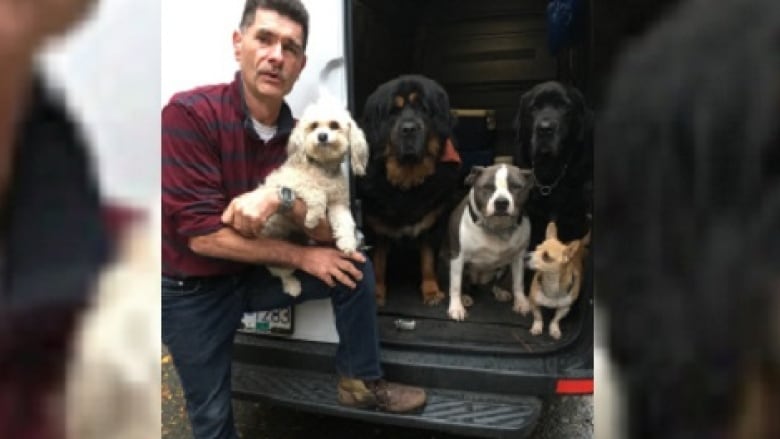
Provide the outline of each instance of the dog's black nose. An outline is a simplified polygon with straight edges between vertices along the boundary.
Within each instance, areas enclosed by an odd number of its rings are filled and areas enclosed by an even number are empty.
[[[417,129],[417,124],[413,122],[402,122],[400,127],[401,129],[402,134],[407,135],[413,134]]]
[[[317,137],[318,141],[321,143],[326,143],[328,139],[328,137],[327,133],[319,133]]]
[[[542,120],[537,124],[536,129],[537,134],[541,136],[550,136],[554,134],[557,129],[557,123],[553,121],[547,120]]]
[[[494,207],[496,212],[500,213],[504,213],[508,210],[509,204],[509,200],[508,200],[504,198],[501,198],[494,201]]]

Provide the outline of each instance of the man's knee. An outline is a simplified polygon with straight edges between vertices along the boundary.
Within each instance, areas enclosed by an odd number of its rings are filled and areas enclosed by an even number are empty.
[[[355,265],[361,273],[361,279],[357,281],[355,288],[350,288],[342,284],[337,284],[336,288],[332,289],[336,299],[343,296],[345,297],[354,299],[359,297],[368,296],[374,297],[375,287],[376,282],[375,280],[373,266],[369,258],[366,255],[366,262],[361,264],[355,264]]]

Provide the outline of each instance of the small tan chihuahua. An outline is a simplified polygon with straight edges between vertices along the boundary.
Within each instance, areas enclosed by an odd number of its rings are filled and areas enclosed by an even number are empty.
[[[587,251],[586,247],[590,241],[590,231],[581,239],[572,241],[566,244],[557,239],[557,228],[554,222],[549,222],[547,226],[545,240],[531,253],[528,265],[531,269],[536,271],[530,289],[530,303],[534,319],[530,332],[534,335],[540,335],[543,331],[543,322],[541,306],[557,309],[549,325],[549,335],[555,339],[560,339],[561,335],[559,321],[569,313],[571,305],[576,301],[580,291],[583,273],[583,261]]]

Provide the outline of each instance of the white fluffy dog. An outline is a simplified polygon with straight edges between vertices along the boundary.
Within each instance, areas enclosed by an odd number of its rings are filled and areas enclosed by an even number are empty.
[[[74,339],[75,344],[68,366],[65,405],[68,439],[142,439],[160,436],[161,385],[161,362],[160,245],[159,200],[147,221],[136,224],[122,241],[122,250],[117,261],[100,275],[96,296],[89,311],[84,315]]]
[[[314,228],[326,215],[332,229],[336,247],[346,253],[356,252],[358,244],[355,222],[350,211],[348,180],[340,165],[349,155],[352,171],[357,175],[364,175],[368,159],[368,149],[364,134],[348,112],[332,99],[322,98],[306,108],[291,134],[288,144],[288,158],[282,166],[268,175],[260,189],[276,193],[282,185],[289,188],[308,206],[304,224],[308,228]],[[294,239],[298,227],[284,214],[273,214],[262,231],[263,236],[287,239]],[[301,289],[300,283],[293,275],[293,269],[272,266],[268,269],[282,281],[284,291],[292,296],[299,296]]]

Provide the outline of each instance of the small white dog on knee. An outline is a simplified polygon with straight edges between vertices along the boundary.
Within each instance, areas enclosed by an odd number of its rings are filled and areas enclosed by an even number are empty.
[[[268,175],[259,189],[277,193],[281,187],[289,188],[303,201],[307,208],[304,224],[306,228],[314,228],[326,215],[332,229],[336,247],[347,254],[357,251],[358,244],[355,222],[350,209],[348,180],[340,165],[349,155],[352,171],[357,175],[364,175],[368,160],[368,148],[364,134],[346,109],[340,106],[335,100],[322,98],[306,108],[293,131],[288,142],[288,157],[284,164]],[[277,213],[270,217],[262,231],[262,236],[286,239],[291,239],[297,230],[295,223],[285,215]],[[293,269],[270,266],[269,271],[281,279],[284,291],[292,296],[298,296],[301,291],[300,283],[293,275]]]

